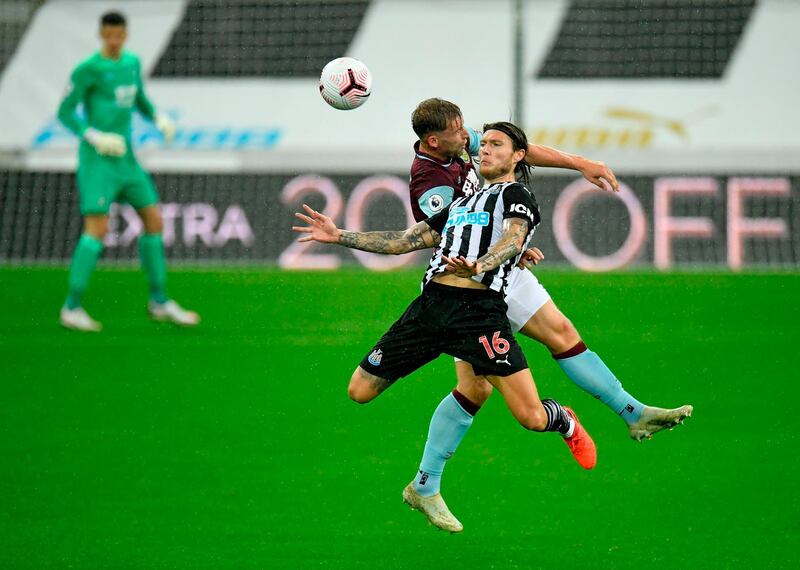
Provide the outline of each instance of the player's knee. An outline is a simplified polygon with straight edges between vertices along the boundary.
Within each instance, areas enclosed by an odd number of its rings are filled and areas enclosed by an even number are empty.
[[[353,401],[361,404],[368,403],[372,398],[363,390],[359,387],[351,385],[348,386],[348,397]]]
[[[547,426],[548,420],[544,407],[540,406],[527,409],[522,413],[517,416],[518,421],[525,429],[540,432],[545,430]]]
[[[577,330],[571,321],[566,317],[562,315],[562,321],[559,326],[559,331],[561,336],[568,342],[572,342],[576,343],[580,341],[580,336]]]
[[[163,223],[160,218],[157,221],[150,224],[145,224],[145,232],[149,234],[161,234],[163,230]]]
[[[161,213],[157,207],[149,207],[140,211],[140,215],[142,219],[142,223],[144,226],[144,231],[149,234],[160,234],[164,228],[164,221],[161,217]]]
[[[470,364],[463,361],[457,361],[456,366],[458,381],[455,389],[476,405],[482,406],[490,396],[493,390],[492,384],[483,376],[479,376],[475,375]]]
[[[493,391],[493,387],[491,383],[484,379],[482,381],[477,383],[473,386],[473,390],[470,395],[472,400],[474,400],[476,404],[483,405],[491,395]]]
[[[547,335],[547,345],[550,350],[555,353],[560,353],[568,350],[575,346],[581,340],[578,331],[569,319],[561,313],[559,318],[550,324],[549,331]]]
[[[148,233],[161,233],[163,230],[163,220],[160,214],[158,212],[152,219],[148,227],[145,228]]]
[[[104,216],[95,216],[91,217],[86,217],[84,225],[84,233],[85,233],[99,240],[103,240],[108,231],[108,218]]]
[[[370,384],[366,382],[356,373],[352,377],[348,386],[348,397],[355,402],[362,404],[367,403],[374,399],[378,394]]]
[[[107,229],[93,229],[91,230],[87,230],[83,232],[100,241],[103,241],[107,233]]]

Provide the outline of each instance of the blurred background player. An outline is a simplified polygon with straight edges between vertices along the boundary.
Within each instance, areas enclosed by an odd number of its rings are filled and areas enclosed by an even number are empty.
[[[520,332],[546,346],[563,371],[574,383],[600,401],[626,422],[630,437],[640,441],[663,429],[675,426],[692,413],[691,405],[669,410],[647,406],[629,394],[599,356],[587,348],[573,324],[552,301],[549,294],[529,270],[512,271],[506,294],[509,321],[514,332]],[[447,208],[454,199],[471,195],[480,189],[473,162],[460,158],[465,149],[471,157],[479,153],[480,134],[465,127],[460,107],[448,101],[432,98],[421,102],[412,114],[412,126],[419,139],[414,145],[415,157],[411,168],[410,193],[412,210],[418,221]],[[492,392],[492,385],[475,374],[469,362],[456,361],[458,382],[455,389],[442,400],[432,416],[424,452],[414,486],[421,496],[435,496],[439,493],[442,474],[447,460],[455,451],[471,425],[475,415]],[[618,185],[613,173],[605,164],[543,146],[525,142],[525,161],[531,165],[575,169],[599,188],[617,190]]]
[[[103,248],[103,239],[108,230],[109,209],[113,202],[128,202],[135,208],[143,223],[144,233],[138,238],[141,263],[149,285],[148,312],[154,320],[171,322],[185,326],[198,325],[199,314],[184,309],[168,297],[166,291],[166,261],[161,234],[163,225],[155,187],[150,177],[140,166],[133,152],[131,137],[131,120],[134,109],[153,122],[168,142],[175,136],[175,126],[165,115],[157,114],[153,105],[144,92],[139,58],[122,49],[127,37],[126,18],[120,12],[108,12],[100,18],[101,49],[78,65],[72,73],[67,93],[59,107],[58,119],[81,139],[77,175],[81,213],[84,217],[84,229],[73,255],[70,268],[68,294],[60,313],[60,322],[64,327],[82,331],[99,332],[103,326],[91,318],[82,306],[82,297]],[[75,112],[81,103],[84,110],[83,118]]]

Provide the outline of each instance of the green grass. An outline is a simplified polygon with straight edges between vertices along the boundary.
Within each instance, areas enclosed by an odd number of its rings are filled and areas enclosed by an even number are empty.
[[[489,401],[446,471],[443,492],[466,529],[460,536],[438,532],[401,504],[400,492],[416,470],[432,410],[455,382],[451,359],[445,357],[405,379],[367,407],[348,401],[345,388],[353,368],[416,294],[420,271],[377,274],[353,270],[331,273],[288,273],[271,270],[181,270],[171,274],[170,289],[179,300],[201,312],[205,321],[197,330],[180,330],[146,320],[143,277],[137,271],[99,270],[87,297],[87,309],[107,327],[102,334],[89,336],[60,330],[56,321],[66,278],[65,269],[3,267],[0,278],[0,568],[644,568],[793,568],[798,566],[798,423],[796,408],[800,391],[800,275],[763,275],[634,273],[605,275],[541,272],[541,279],[593,348],[641,400],[660,405],[695,404],[695,416],[686,425],[641,444],[630,441],[620,420],[571,384],[540,346],[522,341],[541,394],[574,405],[599,446],[599,464],[592,473],[580,470],[556,435],[527,433],[516,424],[497,395]]]

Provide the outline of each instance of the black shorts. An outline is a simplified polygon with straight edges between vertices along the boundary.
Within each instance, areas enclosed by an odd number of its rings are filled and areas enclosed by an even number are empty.
[[[512,333],[506,314],[507,306],[502,296],[494,291],[452,287],[431,282],[426,285],[421,295],[413,301],[398,321],[394,323],[362,361],[360,365],[366,372],[392,382],[411,373],[444,353],[457,357],[471,364],[476,375],[506,376],[528,368],[526,360]]]

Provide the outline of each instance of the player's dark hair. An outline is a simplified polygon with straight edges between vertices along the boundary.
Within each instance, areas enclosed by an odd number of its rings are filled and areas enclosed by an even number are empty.
[[[453,120],[461,118],[462,114],[460,108],[454,103],[438,98],[431,98],[420,102],[412,114],[412,127],[414,131],[421,140],[430,133],[440,131],[446,130]]]
[[[524,131],[512,123],[504,121],[499,122],[483,124],[483,132],[485,133],[490,130],[496,130],[504,133],[511,139],[512,145],[514,151],[523,150],[527,152],[528,146],[527,136]],[[517,179],[527,186],[530,184],[530,168],[523,158],[515,166],[515,172]]]
[[[103,14],[100,19],[100,27],[109,26],[126,26],[126,20],[125,16],[121,13],[117,11],[110,11]]]

